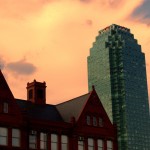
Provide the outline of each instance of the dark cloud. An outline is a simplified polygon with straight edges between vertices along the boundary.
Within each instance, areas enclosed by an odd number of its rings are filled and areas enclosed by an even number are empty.
[[[150,24],[150,0],[145,0],[142,5],[137,8],[132,14],[133,19],[135,17],[141,17],[140,20],[142,22],[147,23],[145,24]]]
[[[6,68],[13,72],[21,75],[28,75],[32,74],[36,71],[36,67],[32,64],[25,61],[26,60],[22,60],[20,61],[8,63],[6,67],[8,67]]]

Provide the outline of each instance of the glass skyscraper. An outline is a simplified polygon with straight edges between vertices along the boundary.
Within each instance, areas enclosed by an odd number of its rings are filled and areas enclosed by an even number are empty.
[[[93,84],[112,122],[117,125],[118,135],[118,142],[119,150],[150,150],[150,119],[149,112],[148,97],[147,80],[146,73],[145,56],[141,50],[141,46],[137,42],[132,33],[130,33],[130,29],[120,26],[114,24],[104,29],[99,31],[99,35],[97,36],[92,48],[90,50],[90,56],[88,56],[88,82],[89,90],[91,90]]]

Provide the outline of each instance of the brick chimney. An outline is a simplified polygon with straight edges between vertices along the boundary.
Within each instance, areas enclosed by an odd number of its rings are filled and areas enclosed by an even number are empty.
[[[28,81],[27,86],[27,100],[33,102],[31,103],[42,104],[46,104],[46,82],[37,82],[35,79],[34,81],[30,83]]]

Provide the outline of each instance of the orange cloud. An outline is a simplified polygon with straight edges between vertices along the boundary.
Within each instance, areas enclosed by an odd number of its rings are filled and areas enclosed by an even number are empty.
[[[130,1],[123,0],[119,1],[111,0],[78,0],[74,1],[68,0],[22,0],[24,1],[16,0],[0,0],[0,47],[1,51],[0,54],[4,59],[7,64],[20,60],[25,57],[27,62],[29,62],[38,68],[37,69],[36,73],[26,76],[19,74],[16,80],[12,74],[6,77],[15,96],[16,97],[26,99],[26,82],[30,82],[34,79],[41,81],[45,80],[47,84],[47,97],[48,103],[56,103],[79,95],[87,92],[87,66],[86,59],[89,54],[89,50],[97,35],[99,30],[113,23],[119,24],[126,27],[131,28],[132,33],[134,33],[139,42],[142,46],[143,50],[146,54],[147,62],[149,64],[150,57],[148,52],[148,48],[150,45],[148,41],[150,33],[150,28],[147,26],[130,18],[131,13],[139,6],[142,4],[143,0]],[[10,73],[10,70],[3,68],[6,75]],[[149,83],[148,81],[150,88],[150,80]]]

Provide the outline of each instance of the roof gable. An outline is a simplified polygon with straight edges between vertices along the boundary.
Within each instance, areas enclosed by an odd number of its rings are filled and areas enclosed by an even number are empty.
[[[14,98],[14,97],[5,79],[0,69],[0,100],[13,100]]]
[[[0,69],[0,108],[1,116],[0,114],[1,120],[5,119],[3,120],[8,120],[8,121],[12,119],[12,115],[13,117],[13,121],[16,125],[16,121],[19,121],[17,120],[21,121],[21,115],[20,110],[18,106],[10,89],[1,71]]]
[[[85,128],[86,124],[88,126],[87,122],[86,121],[88,115],[90,118],[90,126],[97,127],[102,127],[107,128],[112,127],[112,124],[102,104],[94,88],[93,89],[90,96],[87,101],[85,106],[82,111],[78,120],[78,123],[83,125]],[[93,120],[95,117],[97,121],[97,125],[94,125],[94,121]],[[100,125],[99,119],[102,119],[102,125]]]
[[[89,97],[91,93],[87,93],[87,94],[81,96],[70,100],[59,104],[57,105],[56,106],[57,110],[58,110],[62,117],[65,122],[70,122],[73,116],[76,119],[74,120],[78,120],[79,117]]]
[[[98,96],[94,88],[92,88],[94,89],[90,92],[86,94],[79,97],[73,99],[60,104],[56,105],[57,110],[58,110],[62,117],[65,122],[69,122],[74,121],[78,124],[80,124],[80,128],[82,126],[84,127],[82,128],[91,127],[101,127],[109,129],[107,128],[112,128],[113,126]],[[91,120],[90,118],[91,123],[90,126],[86,124],[86,117],[89,116],[90,116]],[[94,116],[97,120],[97,125],[95,126],[93,124],[93,120]],[[99,119],[102,119],[102,125],[99,124]],[[75,120],[72,119],[74,118]]]

